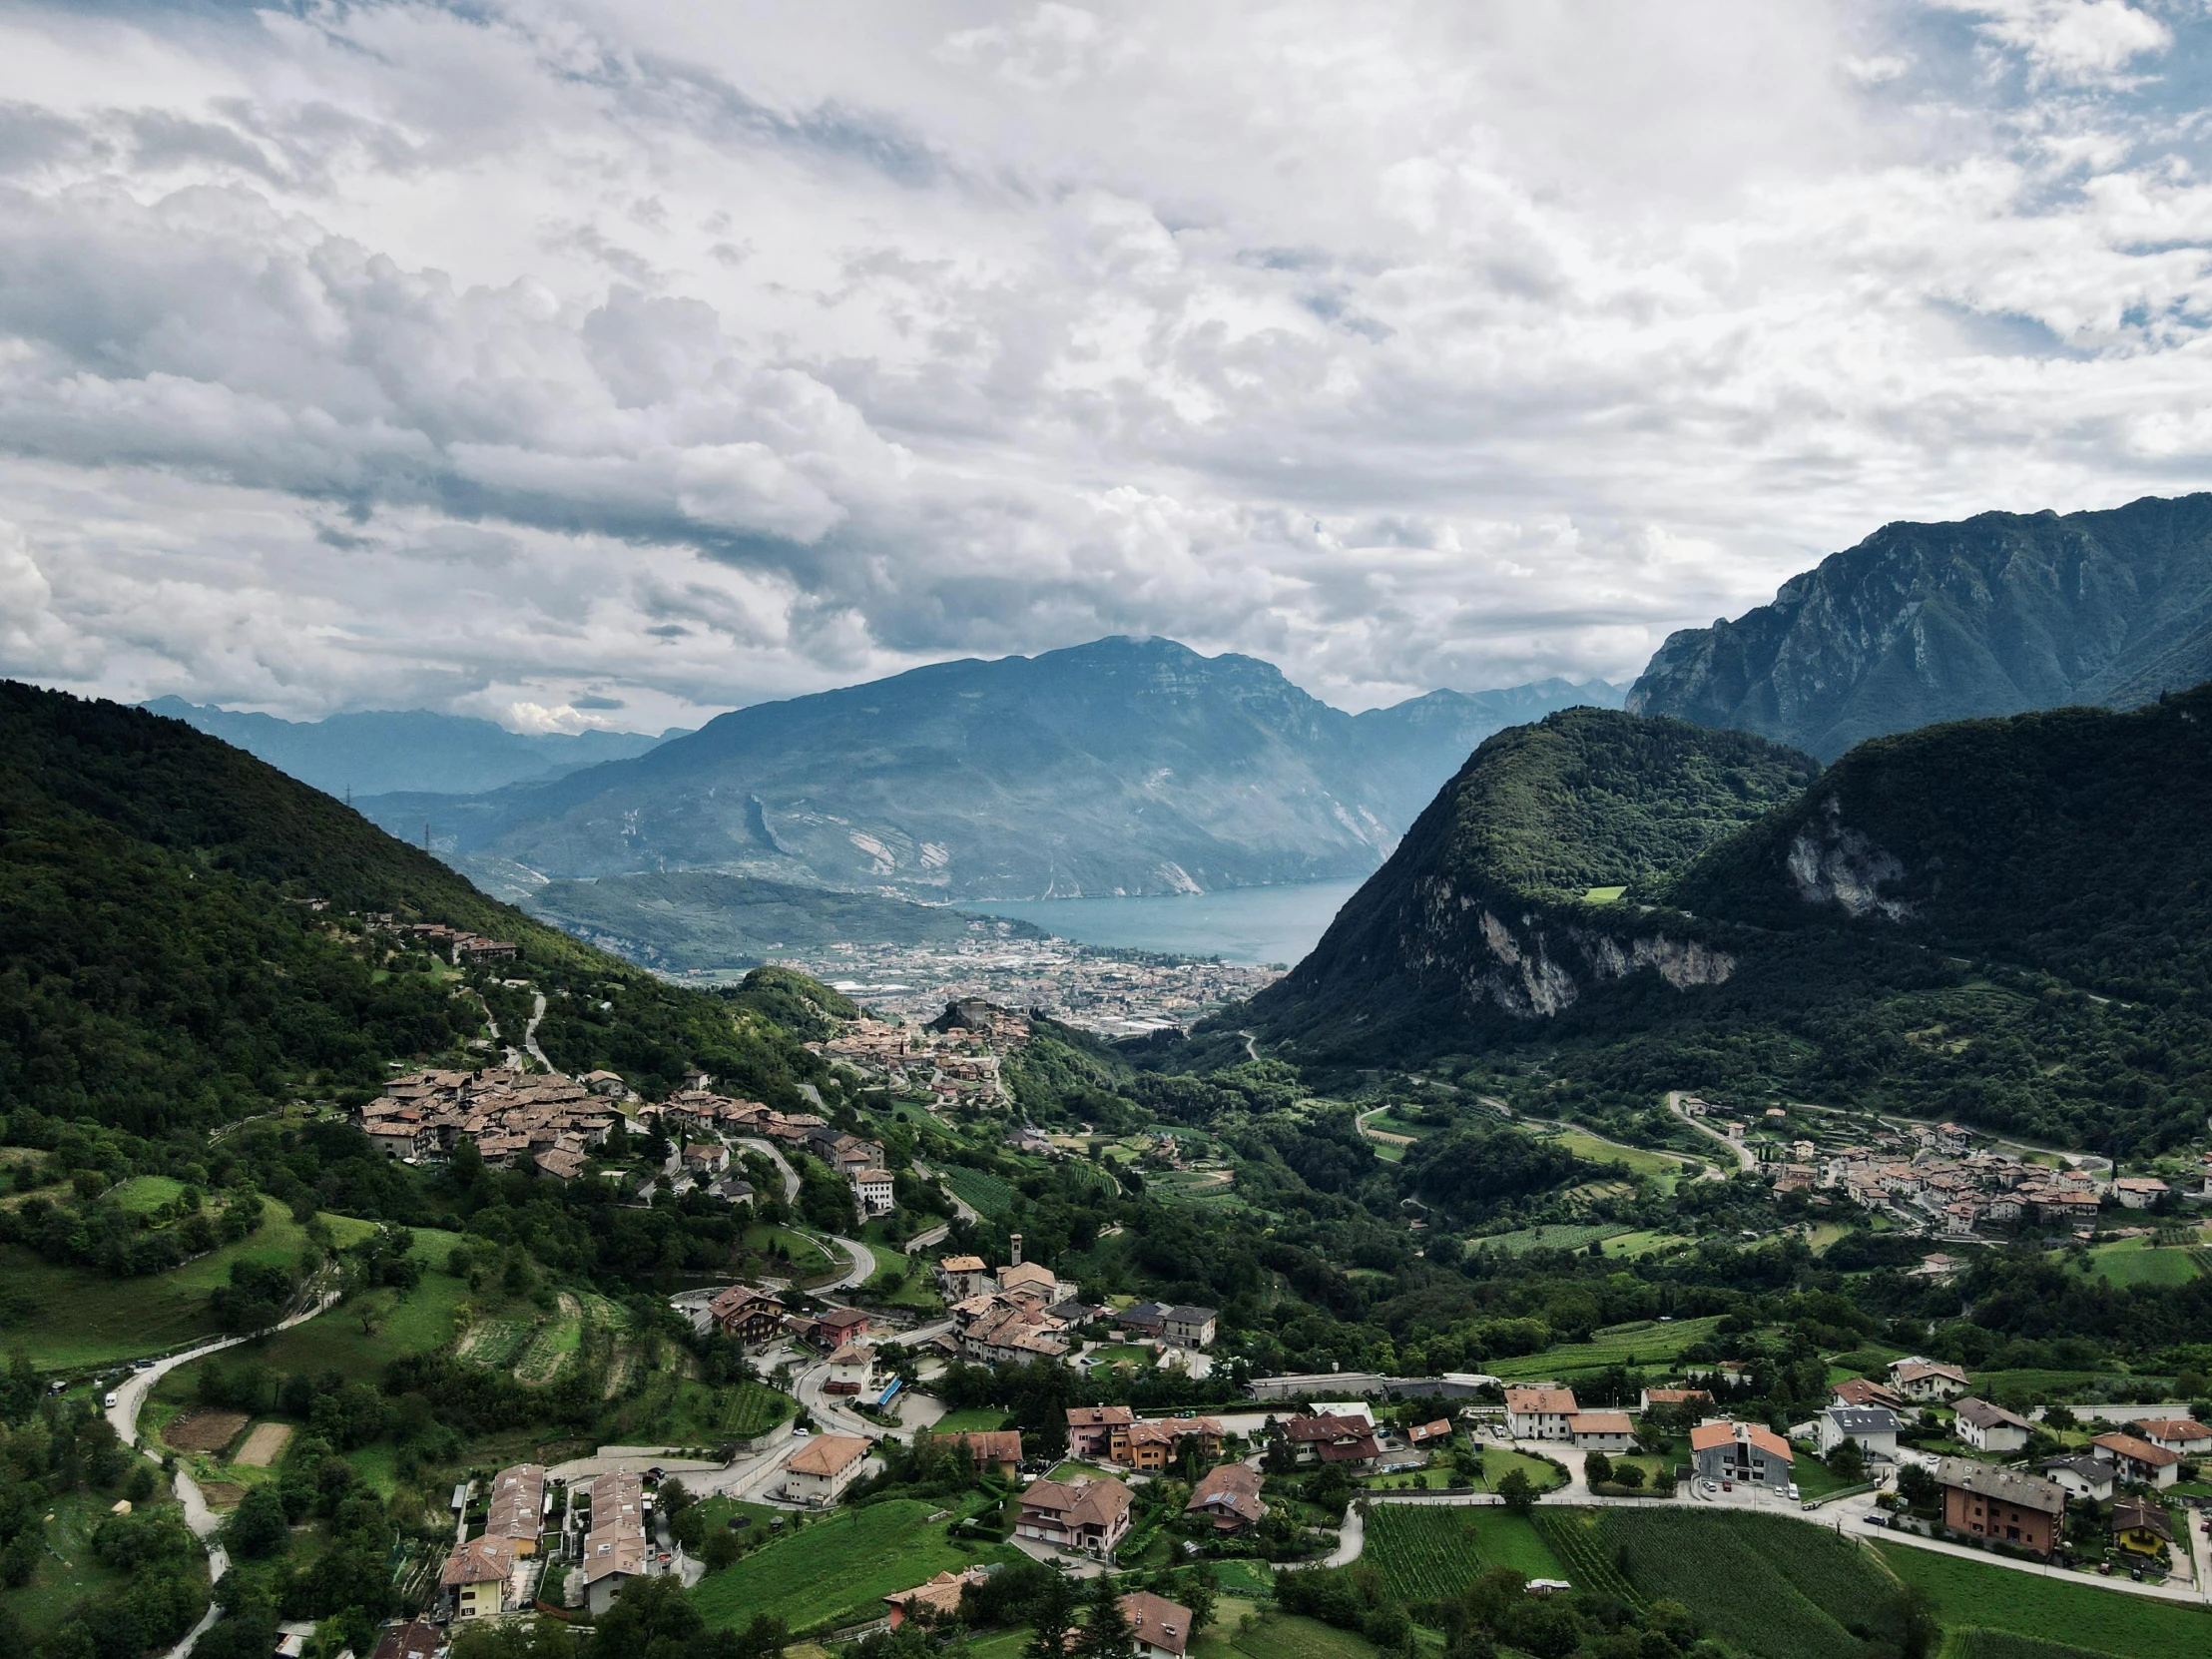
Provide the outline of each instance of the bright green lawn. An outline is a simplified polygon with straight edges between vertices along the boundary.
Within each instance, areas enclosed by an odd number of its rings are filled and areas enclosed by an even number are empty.
[[[1986,1564],[1907,1545],[1885,1543],[1876,1546],[1892,1570],[1907,1583],[1927,1591],[1945,1627],[1974,1626],[2064,1642],[2124,1659],[2201,1659],[2212,1650],[2212,1612],[2101,1587],[2091,1582],[2046,1577],[2039,1573]]]
[[[1307,1618],[1268,1611],[1262,1613],[1251,1631],[1232,1637],[1234,1650],[1253,1659],[1376,1659],[1379,1650],[1363,1637]]]
[[[171,1202],[184,1191],[184,1183],[174,1178],[154,1175],[133,1177],[119,1184],[106,1196],[124,1210],[136,1214],[148,1213]]]
[[[1617,901],[1625,894],[1626,886],[1594,886],[1587,889],[1583,896],[1584,902],[1598,905],[1609,904]]]
[[[929,1432],[948,1433],[967,1431],[994,1431],[1007,1427],[1009,1420],[1008,1412],[998,1408],[973,1407],[950,1411],[931,1426]]]
[[[1686,1236],[1658,1230],[1646,1230],[1625,1234],[1604,1240],[1601,1245],[1602,1254],[1608,1258],[1638,1257],[1665,1253],[1692,1243]]]
[[[2170,1286],[2191,1283],[2202,1275],[2199,1252],[2177,1248],[2151,1248],[2145,1239],[2130,1239],[2094,1248],[2090,1253],[2090,1274],[2114,1287],[2125,1288],[2139,1285]]]
[[[1578,1158],[1593,1162],[1622,1164],[1634,1173],[1666,1183],[1681,1175],[1686,1167],[1694,1167],[1691,1160],[1646,1149],[1622,1147],[1577,1130],[1568,1129],[1545,1137]]]
[[[1717,1316],[1668,1323],[1642,1322],[1601,1331],[1589,1343],[1556,1347],[1539,1354],[1492,1361],[1485,1369],[1504,1380],[1563,1377],[1576,1372],[1601,1370],[1616,1365],[1650,1365],[1670,1363],[1689,1347],[1710,1337],[1719,1322]]]
[[[365,1482],[376,1490],[379,1496],[389,1500],[396,1489],[396,1446],[386,1441],[359,1447],[346,1454],[346,1461],[351,1464]]]
[[[921,1500],[895,1499],[810,1521],[796,1533],[742,1557],[736,1564],[705,1579],[692,1594],[710,1627],[741,1627],[765,1612],[797,1630],[838,1627],[877,1613],[881,1596],[920,1584],[941,1570],[958,1571],[979,1561],[1019,1559],[1009,1546],[964,1546],[947,1541],[944,1523],[927,1521],[935,1506]]]

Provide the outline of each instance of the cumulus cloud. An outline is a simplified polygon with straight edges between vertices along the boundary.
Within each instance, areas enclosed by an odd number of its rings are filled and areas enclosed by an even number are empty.
[[[2204,479],[2212,191],[2159,77],[2203,60],[2197,10],[2099,0],[1775,7],[1752,0],[1599,0],[1576,15],[1398,0],[1353,12],[1307,0],[1267,7],[764,3],[744,21],[663,0],[518,0],[468,8],[372,3],[183,18],[19,8],[0,20],[0,668],[132,696],[169,691],[293,714],[424,702],[543,730],[659,725],[952,655],[1034,651],[1123,630],[1260,653],[1345,707],[1554,673],[1632,675],[1665,632],[1762,600],[1780,578],[1891,518],[2103,504]]]

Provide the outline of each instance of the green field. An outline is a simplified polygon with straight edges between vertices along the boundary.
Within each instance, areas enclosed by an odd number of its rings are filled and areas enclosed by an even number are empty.
[[[990,1431],[1005,1428],[1009,1421],[1009,1414],[1001,1408],[972,1407],[948,1412],[929,1428],[929,1432],[948,1433],[973,1430],[978,1431]]]
[[[296,1262],[307,1240],[285,1206],[264,1199],[265,1225],[252,1239],[219,1249],[160,1276],[119,1279],[84,1268],[50,1264],[22,1246],[0,1246],[0,1276],[20,1297],[26,1312],[6,1329],[8,1347],[22,1349],[41,1370],[74,1369],[167,1352],[219,1333],[208,1309],[209,1293],[228,1282],[234,1261]]]
[[[1652,1507],[1606,1509],[1597,1527],[1600,1559],[1617,1564],[1636,1591],[1648,1599],[1670,1598],[1682,1602],[1705,1630],[1734,1650],[1775,1659],[1862,1659],[1864,1644],[1851,1630],[1895,1597],[1896,1585],[1863,1546],[1823,1528],[1780,1517],[1743,1512]]]
[[[1601,1370],[1617,1365],[1664,1365],[1672,1362],[1686,1349],[1710,1337],[1720,1322],[1716,1316],[1670,1323],[1640,1322],[1599,1331],[1587,1344],[1558,1346],[1535,1355],[1491,1361],[1485,1369],[1506,1381],[1564,1377],[1576,1372]]]
[[[1377,1659],[1378,1649],[1365,1638],[1306,1617],[1263,1611],[1251,1631],[1232,1634],[1232,1650],[1251,1659]]]
[[[948,1164],[935,1167],[941,1186],[985,1217],[999,1217],[1011,1212],[1016,1194],[1013,1188],[998,1176],[961,1165]]]
[[[1231,1558],[1216,1562],[1213,1568],[1219,1589],[1223,1594],[1253,1600],[1267,1599],[1274,1595],[1274,1569],[1269,1563],[1257,1560]]]
[[[1606,1258],[1625,1258],[1661,1254],[1686,1246],[1693,1242],[1689,1237],[1660,1230],[1645,1230],[1620,1235],[1604,1240],[1601,1247]]]
[[[1875,1546],[1898,1578],[1927,1592],[1945,1627],[1971,1627],[2043,1639],[2061,1633],[2070,1643],[2121,1659],[2201,1659],[2212,1650],[2212,1611],[2117,1591],[2091,1583],[1981,1563],[1906,1545],[1887,1543]]]
[[[1612,1224],[1594,1225],[1545,1224],[1512,1232],[1467,1240],[1468,1249],[1497,1249],[1516,1255],[1538,1249],[1574,1252],[1584,1250],[1591,1244],[1617,1237],[1629,1232],[1628,1227]]]
[[[1571,1128],[1544,1137],[1579,1158],[1591,1162],[1621,1164],[1636,1174],[1669,1184],[1687,1169],[1696,1167],[1695,1160],[1641,1148],[1627,1148]]]
[[[703,1580],[693,1597],[711,1627],[741,1627],[763,1613],[782,1619],[794,1630],[833,1629],[880,1612],[880,1597],[921,1583],[940,1571],[958,1571],[981,1560],[1015,1559],[1017,1554],[1005,1546],[962,1547],[946,1540],[944,1523],[927,1521],[936,1506],[919,1500],[893,1499],[811,1521],[795,1533],[747,1555],[728,1568]]]
[[[90,1547],[91,1532],[106,1515],[110,1498],[75,1490],[51,1501],[46,1511],[54,1517],[44,1528],[48,1552],[40,1557],[30,1582],[23,1588],[6,1592],[4,1604],[32,1635],[42,1634],[59,1626],[79,1598],[114,1591],[126,1582],[126,1575],[102,1562]]]
[[[176,1199],[184,1191],[184,1183],[172,1177],[148,1175],[135,1177],[118,1184],[105,1196],[125,1211],[136,1214],[147,1214]]]
[[[224,1354],[219,1362],[227,1366],[251,1358],[286,1375],[338,1373],[350,1381],[375,1382],[395,1357],[434,1350],[453,1336],[455,1310],[470,1297],[465,1282],[432,1270],[405,1296],[386,1290],[342,1305],[306,1323]],[[200,1367],[190,1365],[167,1375],[156,1389],[161,1398],[190,1399]],[[362,1331],[362,1312],[377,1314],[371,1332]]]
[[[2117,1288],[2137,1286],[2171,1286],[2189,1283],[2203,1275],[2203,1252],[2184,1248],[2152,1248],[2147,1240],[2138,1238],[2096,1247],[2090,1252],[2089,1275]]]
[[[659,1443],[707,1446],[730,1440],[754,1438],[797,1411],[797,1400],[761,1383],[747,1381],[721,1389],[667,1373],[653,1373],[639,1393],[622,1398],[612,1415],[599,1424],[600,1436],[614,1443]]]
[[[1404,1605],[1456,1599],[1487,1567],[1510,1567],[1528,1577],[1568,1578],[1569,1574],[1529,1520],[1498,1507],[1384,1502],[1375,1504],[1366,1522],[1366,1540],[1362,1560],[1380,1571],[1393,1599]]]
[[[780,1245],[789,1255],[778,1262],[788,1261],[790,1274],[802,1279],[835,1270],[841,1272],[846,1265],[841,1252],[834,1259],[817,1242],[792,1228],[781,1226],[756,1225],[745,1230],[741,1242],[746,1249],[765,1258],[770,1244]]]

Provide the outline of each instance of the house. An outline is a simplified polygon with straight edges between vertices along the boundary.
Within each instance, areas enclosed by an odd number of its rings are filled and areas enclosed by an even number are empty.
[[[585,1074],[578,1080],[593,1094],[605,1097],[618,1097],[625,1093],[626,1087],[620,1075],[610,1070],[598,1069]]]
[[[1129,1625],[1136,1659],[1183,1659],[1191,1636],[1192,1614],[1188,1609],[1150,1592],[1135,1592],[1120,1597],[1121,1609]]]
[[[1370,1459],[1379,1454],[1371,1426],[1365,1418],[1318,1413],[1313,1415],[1298,1414],[1282,1419],[1277,1426],[1278,1435],[1291,1447],[1296,1463],[1306,1464],[1324,1461],[1362,1461],[1360,1454],[1339,1450],[1335,1456],[1324,1456],[1333,1448],[1367,1446],[1366,1458]]]
[[[1321,1443],[1317,1448],[1319,1461],[1325,1464],[1345,1464],[1357,1470],[1372,1468],[1381,1455],[1381,1446],[1373,1431],[1368,1429],[1356,1437],[1332,1439]]]
[[[1944,1496],[1944,1525],[1953,1531],[2002,1540],[2047,1557],[2058,1539],[2067,1497],[2066,1490],[2055,1482],[1972,1459],[1947,1457],[1937,1461],[1934,1475]]]
[[[1103,1558],[1109,1555],[1131,1528],[1132,1501],[1128,1488],[1116,1479],[1104,1478],[1070,1483],[1046,1479],[1037,1480],[1021,1494],[1017,1534],[1071,1552]]]
[[[1847,1441],[1856,1442],[1866,1456],[1890,1460],[1896,1459],[1899,1423],[1895,1414],[1885,1407],[1848,1405],[1838,1402],[1827,1407],[1816,1420],[1816,1437],[1820,1453],[1825,1456]]]
[[[1107,1460],[1115,1430],[1125,1431],[1135,1421],[1133,1408],[1125,1405],[1068,1407],[1067,1413],[1069,1452],[1072,1457]]]
[[[2143,1419],[2132,1425],[2141,1430],[2141,1436],[2157,1446],[2189,1456],[2212,1453],[2212,1427],[2187,1418],[2175,1419]]]
[[[1567,1439],[1570,1432],[1567,1419],[1578,1410],[1572,1390],[1556,1387],[1509,1387],[1504,1390],[1507,1421],[1510,1434],[1517,1439]]]
[[[868,1335],[870,1316],[858,1310],[846,1308],[833,1308],[806,1324],[803,1333],[807,1341],[828,1352],[831,1352]]]
[[[1453,1436],[1454,1430],[1449,1418],[1439,1418],[1424,1424],[1416,1425],[1406,1431],[1406,1438],[1409,1445],[1418,1448],[1430,1447],[1449,1442]]]
[[[630,1580],[648,1573],[653,1553],[647,1539],[643,1478],[635,1473],[615,1472],[594,1477],[589,1488],[591,1527],[584,1540],[580,1563],[587,1605],[595,1615],[606,1612]]]
[[[835,1434],[816,1434],[784,1464],[783,1495],[790,1501],[821,1507],[833,1505],[862,1470],[869,1450],[869,1441],[858,1436]]]
[[[2180,1453],[2126,1433],[2110,1432],[2095,1436],[2091,1443],[2094,1454],[2113,1464],[2121,1480],[2157,1487],[2171,1486],[2178,1477],[2178,1466],[2182,1460]]]
[[[1016,1262],[997,1272],[997,1289],[1002,1296],[1031,1299],[1045,1306],[1064,1300],[1073,1293],[1073,1287],[1064,1287],[1049,1270],[1037,1264]]]
[[[1568,1414],[1567,1423],[1571,1443],[1582,1450],[1629,1451],[1634,1446],[1634,1425],[1627,1413],[1615,1411],[1579,1411]]]
[[[1884,1384],[1862,1378],[1847,1380],[1831,1388],[1831,1392],[1837,1402],[1857,1406],[1879,1406],[1896,1413],[1904,1411],[1907,1405],[1904,1397]]]
[[[1245,1463],[1233,1462],[1221,1464],[1206,1474],[1194,1487],[1184,1513],[1202,1515],[1211,1520],[1218,1533],[1234,1533],[1264,1517],[1268,1508],[1261,1499],[1262,1479],[1258,1472]]]
[[[569,1149],[550,1145],[537,1151],[533,1158],[534,1165],[543,1175],[565,1182],[577,1179],[584,1173],[584,1160],[581,1154]]]
[[[2152,1177],[2122,1177],[2112,1182],[2112,1196],[2122,1207],[2136,1210],[2149,1209],[2168,1194],[2169,1189],[2165,1181]]]
[[[1010,1480],[1017,1474],[1022,1455],[1021,1434],[1017,1429],[1001,1430],[964,1430],[948,1435],[931,1437],[945,1439],[960,1445],[982,1470],[994,1472],[1001,1478]]]
[[[1984,1452],[2009,1453],[2024,1446],[2033,1427],[2027,1420],[1990,1402],[1968,1395],[1955,1402],[1955,1431],[1960,1441]]]
[[[935,1278],[941,1294],[947,1305],[968,1300],[995,1287],[995,1280],[981,1257],[966,1255],[941,1257],[935,1269]]]
[[[683,1148],[682,1167],[684,1171],[697,1177],[718,1175],[727,1170],[729,1163],[729,1149],[718,1142],[694,1142]]]
[[[1645,1412],[1657,1408],[1672,1408],[1681,1409],[1710,1407],[1712,1400],[1709,1390],[1694,1388],[1645,1388],[1641,1392],[1639,1408]]]
[[[849,1178],[859,1207],[867,1216],[884,1215],[895,1208],[895,1181],[891,1173],[878,1168],[868,1168],[851,1172]]]
[[[417,1618],[385,1629],[373,1651],[372,1659],[433,1659],[444,1643],[443,1636],[436,1625],[424,1619]]]
[[[1971,1384],[1964,1372],[1953,1366],[1933,1362],[1917,1356],[1891,1363],[1889,1370],[1893,1390],[1906,1399],[1916,1401],[1949,1399],[1965,1393]]]
[[[837,1394],[857,1394],[868,1390],[874,1379],[875,1350],[867,1343],[847,1343],[831,1354],[828,1362],[829,1374],[825,1383],[826,1391]]]
[[[1165,1340],[1173,1346],[1194,1349],[1204,1349],[1211,1346],[1216,1339],[1219,1315],[1216,1309],[1186,1305],[1168,1308],[1163,1317]]]
[[[1697,1425],[1690,1434],[1692,1457],[1699,1477],[1755,1484],[1779,1490],[1791,1484],[1794,1453],[1787,1441],[1764,1425],[1721,1419]]]
[[[910,1589],[886,1595],[882,1598],[889,1608],[887,1624],[895,1632],[910,1618],[926,1624],[944,1621],[956,1615],[964,1592],[971,1585],[987,1581],[994,1568],[978,1564],[958,1574],[942,1570],[922,1584]]]
[[[783,1331],[786,1309],[778,1299],[764,1292],[740,1285],[731,1287],[716,1296],[708,1306],[709,1313],[724,1335],[746,1342],[761,1343],[774,1341]]]
[[[2116,1470],[2113,1464],[2085,1452],[2045,1460],[2039,1467],[2040,1475],[2065,1489],[2070,1495],[2100,1502],[2111,1499],[2114,1490]]]
[[[1167,1305],[1150,1302],[1141,1302],[1113,1314],[1113,1323],[1134,1336],[1144,1340],[1165,1340],[1165,1317],[1168,1311]]]
[[[494,1475],[490,1487],[484,1536],[505,1540],[516,1557],[535,1554],[542,1523],[547,1472],[544,1466],[532,1463],[505,1467]]]
[[[2155,1501],[2145,1498],[2120,1498],[2113,1503],[2109,1527],[2110,1538],[2114,1548],[2146,1556],[2155,1556],[2161,1547],[2171,1547],[2173,1540],[2171,1524],[2163,1507]]]
[[[509,1583],[513,1569],[513,1554],[506,1540],[486,1535],[470,1540],[450,1553],[440,1577],[441,1588],[454,1594],[453,1618],[456,1622],[499,1615],[507,1610]]]
[[[1197,1437],[1204,1456],[1210,1459],[1219,1455],[1224,1432],[1218,1420],[1202,1417],[1172,1417],[1136,1421],[1113,1430],[1108,1441],[1108,1460],[1139,1471],[1150,1472],[1166,1469],[1179,1456],[1183,1439]]]

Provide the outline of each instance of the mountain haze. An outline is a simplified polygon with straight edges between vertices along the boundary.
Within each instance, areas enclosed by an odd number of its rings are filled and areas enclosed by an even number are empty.
[[[459,859],[497,857],[553,878],[695,868],[934,899],[1168,892],[1362,875],[1376,866],[1434,790],[1482,737],[1511,722],[1571,703],[1619,697],[1612,686],[1558,682],[1494,693],[1440,693],[1354,717],[1312,698],[1266,662],[1232,654],[1208,659],[1170,640],[1114,638],[1037,657],[937,664],[877,682],[738,711],[638,758],[464,800],[396,796],[361,802],[363,812],[405,835],[427,821]]]
[[[1627,696],[1629,710],[1753,732],[1831,760],[1866,739],[1937,723],[2081,704],[2129,708],[2212,677],[2212,494],[2143,499],[2117,509],[2064,515],[1987,513],[1956,523],[1895,523],[1783,585],[1772,603],[1708,628],[1678,632],[1665,642]]]
[[[386,794],[397,790],[466,795],[526,780],[546,780],[580,768],[646,753],[671,736],[591,731],[574,734],[516,734],[490,721],[417,710],[341,714],[315,722],[290,722],[261,713],[233,711],[167,697],[141,705],[152,713],[179,720],[254,755],[290,776],[334,796]]]

